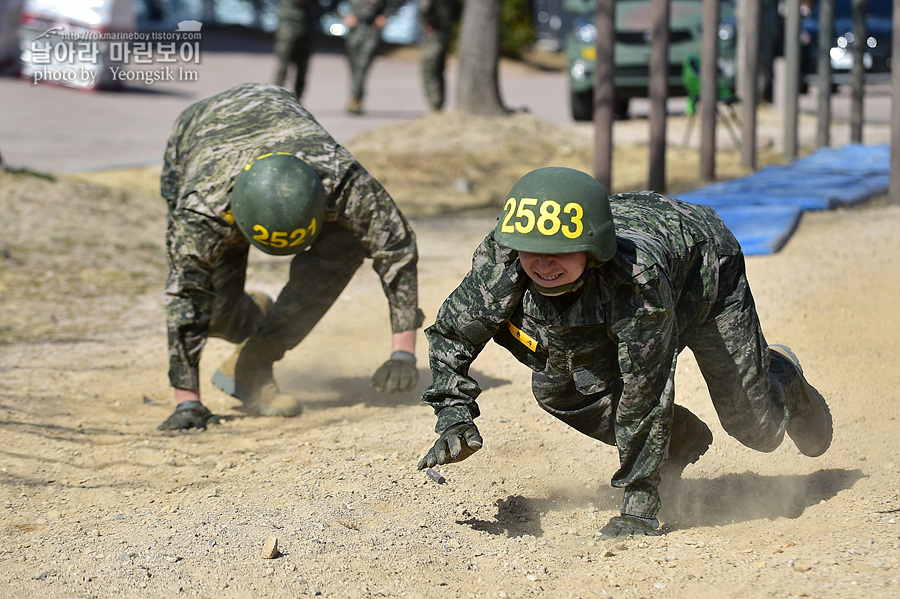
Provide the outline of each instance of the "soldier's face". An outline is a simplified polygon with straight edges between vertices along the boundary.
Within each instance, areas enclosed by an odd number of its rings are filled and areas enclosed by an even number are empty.
[[[586,252],[559,254],[539,254],[520,251],[518,254],[520,262],[529,278],[542,287],[551,288],[575,282],[583,273],[586,267],[588,256]],[[544,295],[555,296],[562,293],[541,293]]]

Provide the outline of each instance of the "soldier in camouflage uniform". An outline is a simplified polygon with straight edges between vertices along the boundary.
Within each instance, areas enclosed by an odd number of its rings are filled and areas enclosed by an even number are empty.
[[[423,82],[427,99],[432,110],[441,110],[445,102],[445,71],[446,59],[453,34],[453,28],[461,13],[461,5],[459,0],[419,0],[420,12],[422,23],[422,39],[420,43],[420,54]]]
[[[251,414],[290,416],[300,412],[300,401],[279,391],[272,375],[273,363],[302,341],[333,303],[365,258],[371,258],[388,300],[392,333],[392,355],[375,373],[372,382],[377,391],[407,391],[418,382],[414,356],[416,331],[424,322],[417,295],[417,248],[415,234],[386,190],[300,104],[294,94],[271,84],[243,84],[189,106],[177,120],[167,146],[160,190],[168,205],[166,242],[169,272],[165,291],[171,384],[175,389],[176,411],[160,426],[161,430],[203,428],[214,417],[199,401],[199,362],[207,337],[216,336],[240,345],[214,376],[213,384],[242,400]],[[251,244],[270,254],[293,254],[288,281],[274,303],[264,294],[244,292],[245,273]]]
[[[293,90],[298,98],[302,99],[311,51],[311,28],[310,18],[311,0],[281,0],[279,10],[279,17],[278,26],[275,33],[275,51],[277,63],[275,78],[275,84],[284,87],[287,81],[289,68],[294,67],[294,83]]]
[[[345,18],[345,23],[349,29],[346,39],[346,51],[349,63],[351,78],[350,96],[347,107],[347,113],[357,115],[363,113],[362,102],[365,95],[365,86],[368,71],[381,45],[381,32],[387,21],[388,0],[350,0],[351,12]]]
[[[711,208],[684,203],[649,191],[608,196],[591,176],[571,169],[551,167],[530,172],[514,186],[497,225],[476,250],[471,271],[441,307],[434,324],[426,329],[433,380],[422,398],[435,409],[439,439],[418,465],[419,469],[462,460],[481,448],[483,441],[473,421],[481,413],[475,400],[481,392],[468,367],[492,338],[532,370],[533,394],[543,409],[580,432],[618,448],[620,466],[612,478],[612,486],[625,489],[621,511],[602,530],[606,538],[630,534],[657,535],[661,479],[672,482],[707,450],[713,438],[706,424],[674,401],[674,377],[677,355],[688,346],[695,356],[724,430],[746,446],[766,453],[776,449],[787,432],[802,453],[818,457],[830,446],[832,419],[823,398],[807,383],[796,357],[784,346],[768,346],[761,331],[738,242]]]

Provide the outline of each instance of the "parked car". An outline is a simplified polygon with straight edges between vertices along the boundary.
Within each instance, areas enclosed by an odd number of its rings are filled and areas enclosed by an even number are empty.
[[[19,26],[20,64],[19,76],[35,83],[50,83],[83,90],[118,89],[122,87],[122,80],[114,75],[116,68],[124,69],[128,66],[122,57],[123,51],[114,52],[113,48],[121,50],[124,42],[93,41],[91,36],[115,33],[130,33],[136,31],[136,14],[131,0],[25,0]]]
[[[867,81],[889,81],[891,69],[893,0],[868,0],[866,19],[867,36],[864,42],[863,64],[865,68],[865,77]],[[829,52],[833,72],[832,79],[833,84],[849,83],[853,60],[852,48],[855,42],[852,30],[852,0],[835,0],[835,25],[833,35],[833,42]],[[808,15],[801,20],[801,70],[804,83],[815,83],[818,63],[819,7],[817,2]]]
[[[615,93],[615,113],[617,118],[627,118],[630,98],[648,96],[650,46],[651,0],[620,0],[615,3],[615,62],[614,71]],[[596,58],[596,27],[594,23],[596,0],[565,0],[564,8],[575,14],[570,31],[565,36],[564,47],[569,69],[569,84],[572,118],[577,121],[591,120],[593,111],[594,77]],[[702,0],[672,0],[670,6],[670,37],[668,78],[669,92],[672,96],[686,96],[682,73],[687,56],[701,56]],[[720,74],[720,84],[733,88],[735,75],[736,36],[735,7],[733,0],[721,0],[720,8],[718,69]]]

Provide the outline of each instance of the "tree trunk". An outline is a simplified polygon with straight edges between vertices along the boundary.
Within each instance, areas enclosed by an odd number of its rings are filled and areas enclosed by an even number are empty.
[[[459,111],[474,115],[485,116],[503,115],[507,113],[500,97],[498,68],[499,62],[499,31],[502,0],[469,0],[465,5],[458,43],[459,73],[458,78],[456,107]]]

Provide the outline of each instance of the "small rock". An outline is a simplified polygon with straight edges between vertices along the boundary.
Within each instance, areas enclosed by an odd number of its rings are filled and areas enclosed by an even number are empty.
[[[277,537],[273,536],[269,536],[266,541],[263,548],[262,555],[263,559],[272,559],[276,558],[279,554],[278,547],[278,542]]]
[[[799,561],[795,561],[792,565],[793,570],[800,572],[805,572],[809,571],[812,567],[812,565],[806,562]]]

